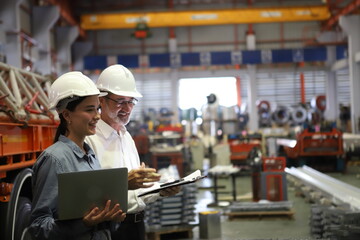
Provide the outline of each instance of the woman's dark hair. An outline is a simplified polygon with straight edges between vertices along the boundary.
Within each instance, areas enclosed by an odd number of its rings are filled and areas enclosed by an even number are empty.
[[[57,142],[60,135],[65,135],[68,130],[67,127],[67,122],[64,118],[61,112],[59,115],[60,120],[60,124],[59,124],[55,135],[54,142],[54,143]],[[66,107],[66,109],[72,112],[75,110],[76,106],[82,102],[87,96],[83,97],[80,97],[77,99],[68,103]]]

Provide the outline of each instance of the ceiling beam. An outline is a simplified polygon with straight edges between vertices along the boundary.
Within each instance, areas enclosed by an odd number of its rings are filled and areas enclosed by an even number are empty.
[[[360,0],[354,0],[346,6],[340,10],[339,10],[337,14],[328,19],[323,28],[323,30],[330,30],[338,21],[340,17],[351,13],[360,7]]]
[[[61,16],[62,16],[69,25],[77,27],[79,31],[79,35],[82,37],[86,37],[84,36],[86,35],[84,29],[81,28],[78,22],[75,18],[72,11],[69,1],[70,0],[50,0],[50,3],[59,7]]]
[[[86,14],[81,16],[81,27],[85,30],[116,29],[125,29],[134,28],[138,22],[146,22],[149,27],[168,27],[191,26],[217,25],[226,24],[241,24],[260,23],[283,22],[310,21],[322,21],[327,20],[330,16],[329,8],[325,5],[319,6],[293,7],[261,8],[250,8],[218,10],[169,11],[163,12],[147,12],[125,13]]]

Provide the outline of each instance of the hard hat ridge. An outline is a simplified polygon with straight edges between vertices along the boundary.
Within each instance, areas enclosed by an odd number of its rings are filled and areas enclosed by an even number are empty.
[[[142,97],[141,93],[137,91],[136,86],[135,79],[132,73],[124,66],[119,64],[115,64],[110,66],[103,70],[98,79],[96,85],[100,91],[110,92],[117,95],[121,96],[138,98]]]

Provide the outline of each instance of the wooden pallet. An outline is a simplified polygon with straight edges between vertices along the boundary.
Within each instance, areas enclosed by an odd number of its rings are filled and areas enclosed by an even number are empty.
[[[360,161],[356,161],[350,160],[352,161],[348,161],[347,164],[348,167],[353,166],[360,166]]]
[[[236,218],[256,218],[261,219],[264,217],[288,217],[289,219],[293,219],[293,216],[295,212],[293,210],[289,210],[287,211],[259,211],[239,212],[232,212],[224,213],[224,215],[227,215],[229,220],[232,220]]]
[[[192,231],[195,226],[196,225],[183,225],[179,226],[167,226],[159,228],[154,228],[150,227],[147,231],[146,236],[147,234],[147,240],[154,240],[169,239],[188,238],[192,239],[193,237],[193,233]]]

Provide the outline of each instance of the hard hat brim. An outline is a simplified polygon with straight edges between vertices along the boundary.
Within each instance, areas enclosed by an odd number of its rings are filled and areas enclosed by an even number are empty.
[[[67,106],[71,101],[75,101],[76,100],[80,97],[85,97],[98,95],[98,97],[102,97],[107,95],[109,93],[107,92],[101,92],[98,94],[82,96],[76,96],[76,95],[72,97],[67,97],[69,98],[62,99],[58,102],[57,102],[56,106],[53,106],[48,109],[50,110],[55,110],[59,113],[63,112]],[[58,104],[62,102],[62,104]]]
[[[138,98],[142,98],[143,96],[142,94],[136,91],[137,92],[133,91],[129,92],[130,91],[113,91],[106,89],[100,89],[99,88],[100,92],[108,91],[106,92],[111,92],[111,93],[119,96],[130,97]]]

